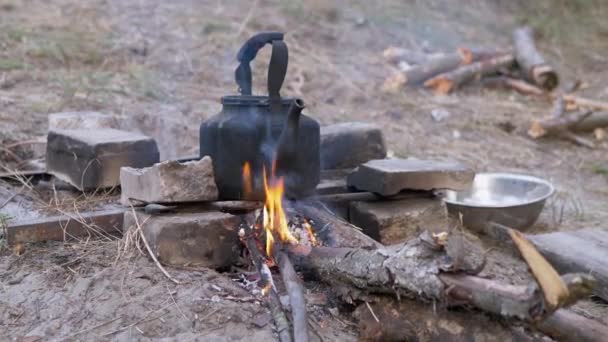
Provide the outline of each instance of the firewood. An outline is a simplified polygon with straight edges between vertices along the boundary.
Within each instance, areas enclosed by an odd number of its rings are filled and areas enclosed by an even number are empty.
[[[302,286],[287,254],[281,251],[275,245],[275,254],[274,258],[278,264],[283,281],[287,290],[290,301],[294,334],[294,342],[306,342],[309,340],[308,327],[308,321],[306,307],[306,303]]]
[[[463,84],[476,78],[495,73],[502,68],[508,67],[512,65],[514,61],[514,56],[510,54],[505,54],[503,55],[475,62],[471,64],[459,67],[455,69],[438,75],[424,82],[424,87],[432,88],[439,94],[446,94],[459,87]]]
[[[492,280],[469,275],[445,273],[441,271],[445,259],[445,253],[438,249],[431,247],[428,242],[419,237],[402,245],[375,250],[369,250],[350,248],[337,248],[296,246],[289,249],[293,259],[299,266],[316,274],[338,291],[346,302],[353,302],[369,293],[391,294],[443,301],[453,299],[476,307],[486,312],[505,317],[516,317],[529,322],[535,322],[543,319],[554,310],[545,302],[542,292],[535,283],[525,286],[506,285]],[[562,300],[563,305],[572,303],[590,293],[587,289],[593,278],[585,275],[577,274],[564,276],[568,289],[578,287],[583,288],[570,291],[568,299]]]
[[[568,103],[567,104],[578,108],[582,108],[591,110],[608,111],[608,102],[589,99],[576,96],[569,94],[564,96],[564,100]]]
[[[244,234],[242,235],[242,239],[246,246],[253,264],[259,273],[264,290],[264,302],[268,307],[274,320],[279,339],[282,342],[291,342],[292,340],[287,318],[282,308],[282,305],[272,279],[272,275],[266,263],[266,259],[262,254],[259,249],[254,232],[249,223],[244,222],[242,229],[244,230]]]
[[[483,50],[460,48],[456,52],[437,57],[430,59],[425,63],[411,68],[402,72],[404,84],[411,85],[420,85],[428,79],[440,74],[454,69],[462,65],[465,65],[494,55],[497,53],[491,51]]]
[[[525,79],[530,82],[546,90],[552,90],[558,86],[559,82],[558,74],[554,70],[539,53],[535,45],[532,29],[526,26],[514,29],[513,36],[515,51],[515,57]]]
[[[549,93],[536,86],[529,83],[523,80],[515,79],[510,77],[504,76],[497,76],[495,77],[487,77],[482,80],[483,84],[487,86],[494,87],[504,87],[509,88],[515,90],[520,93],[526,95],[531,95],[535,96],[548,97]]]
[[[608,112],[594,112],[570,128],[571,130],[581,132],[588,132],[593,131],[598,128],[608,127]]]
[[[565,310],[559,310],[545,320],[537,324],[537,328],[556,340],[561,341],[593,342],[600,341],[604,341],[608,335],[608,328],[606,325],[569,311]]]
[[[561,306],[565,299],[569,297],[568,289],[563,281],[557,272],[522,233],[510,228],[509,233],[516,246],[525,260],[543,292],[545,300],[549,307],[553,310]]]
[[[383,246],[382,244],[374,240],[363,233],[360,228],[353,225],[341,219],[329,211],[321,202],[309,201],[298,201],[294,203],[295,211],[314,221],[317,234],[323,236],[325,233],[329,235],[330,246],[335,247],[351,247],[368,248],[375,249]]]

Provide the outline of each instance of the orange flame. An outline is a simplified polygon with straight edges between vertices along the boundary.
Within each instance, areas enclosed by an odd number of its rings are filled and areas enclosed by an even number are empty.
[[[245,199],[251,198],[250,197],[252,193],[252,185],[251,168],[249,162],[245,162],[244,166],[243,167],[242,179],[243,187],[243,194]]]
[[[273,167],[273,171],[270,179],[267,178],[265,167],[263,171],[264,189],[266,197],[263,214],[263,220],[267,238],[266,247],[267,256],[272,257],[272,249],[274,242],[274,233],[276,233],[281,241],[292,243],[298,243],[298,241],[289,230],[288,223],[283,207],[282,203],[284,191],[284,182],[282,177],[277,179],[274,175],[274,164]]]
[[[265,166],[263,169],[263,183],[266,200],[263,209],[263,224],[266,234],[266,254],[271,259],[273,255],[273,246],[276,239],[283,242],[297,244],[299,241],[291,232],[288,226],[288,221],[283,207],[284,187],[284,181],[282,177],[275,177],[275,166],[273,162],[270,178],[268,177]],[[252,192],[252,176],[250,164],[247,161],[243,166],[242,176],[243,178],[243,191],[246,199]],[[310,224],[306,221],[304,226],[312,245],[318,245],[318,242]]]

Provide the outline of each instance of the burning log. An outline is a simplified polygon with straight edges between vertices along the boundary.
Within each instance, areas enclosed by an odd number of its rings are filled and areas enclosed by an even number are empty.
[[[308,202],[300,201],[293,204],[295,211],[301,213],[315,222],[316,226],[315,233],[320,236],[328,235],[329,245],[333,247],[354,247],[372,249],[382,247],[382,244],[374,240],[363,233],[360,228],[342,220],[332,213],[320,202]]]
[[[532,29],[526,26],[515,29],[513,33],[513,37],[515,50],[515,57],[525,79],[530,82],[546,90],[552,90],[557,87],[559,80],[558,75],[550,65],[546,63],[545,59],[541,56],[536,47],[534,41]]]
[[[483,76],[493,74],[503,68],[511,66],[514,62],[514,57],[510,54],[503,55],[475,62],[438,75],[424,82],[424,86],[426,87],[435,89],[436,93],[442,94],[446,94],[466,83],[476,78],[479,78]]]

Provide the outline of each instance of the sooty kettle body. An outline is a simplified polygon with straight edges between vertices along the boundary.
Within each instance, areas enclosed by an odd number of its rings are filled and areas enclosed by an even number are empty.
[[[235,73],[235,78],[239,88],[240,95],[226,96],[222,97],[222,112],[203,122],[200,128],[200,158],[210,155],[213,161],[215,179],[222,199],[264,199],[264,172],[269,179],[273,176],[282,177],[285,187],[285,195],[290,198],[301,198],[313,194],[320,177],[320,127],[316,120],[301,114],[304,104],[301,99],[285,98],[280,97],[280,90],[287,71],[288,51],[282,33],[269,32],[257,34],[248,40],[240,49],[237,58],[240,63]],[[253,96],[252,92],[250,63],[265,44],[271,44],[272,51],[268,73],[268,96]],[[244,175],[244,167],[248,164],[250,179]],[[250,188],[245,183],[251,182]]]

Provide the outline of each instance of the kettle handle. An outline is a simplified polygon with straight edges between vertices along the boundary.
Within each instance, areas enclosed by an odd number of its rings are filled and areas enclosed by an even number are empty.
[[[288,60],[288,48],[283,40],[284,34],[279,32],[265,32],[256,34],[245,42],[238,52],[237,59],[240,63],[235,72],[235,80],[239,87],[239,91],[241,95],[252,95],[252,77],[250,63],[256,56],[259,50],[269,43],[272,45],[272,52],[268,72],[268,92],[271,103],[280,101],[280,90],[286,75]]]

